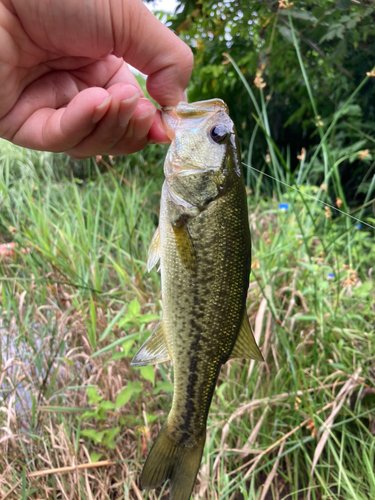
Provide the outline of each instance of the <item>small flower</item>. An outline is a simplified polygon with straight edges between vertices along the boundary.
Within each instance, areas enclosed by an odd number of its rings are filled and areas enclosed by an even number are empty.
[[[258,269],[260,268],[260,264],[258,260],[256,259],[258,258],[254,258],[252,263],[251,265],[251,269]]]
[[[329,280],[331,280],[335,278],[335,277],[334,273],[328,273],[327,278]]]
[[[325,214],[326,218],[330,218],[331,216],[331,212],[330,208],[326,206],[324,209],[325,210]]]
[[[280,203],[278,207],[279,209],[280,210],[284,212],[288,210],[289,208],[289,204],[287,203]]]
[[[358,153],[358,157],[362,160],[363,160],[368,157],[370,156],[369,150],[367,148],[366,150],[360,151]]]
[[[288,0],[279,0],[279,8],[280,8],[283,9],[281,8],[287,9],[293,6],[293,3]]]
[[[254,80],[254,83],[257,88],[262,89],[265,87],[266,87],[266,83],[264,81],[262,77],[263,72],[262,69],[257,69],[256,74],[256,76]]]
[[[272,95],[268,94],[265,99],[266,99],[267,102],[271,100],[271,96]]]
[[[326,184],[322,184],[320,187],[320,188],[322,191],[326,191],[327,189],[327,185]]]
[[[356,227],[357,229],[361,229],[362,228],[362,224],[357,224]]]
[[[301,405],[302,400],[298,397],[296,397],[295,400],[295,406],[294,404],[295,410],[298,410],[299,408],[300,403]]]
[[[271,162],[271,158],[269,153],[267,153],[265,159],[266,163],[270,163]]]
[[[311,420],[310,419],[307,425],[307,427],[310,431],[311,428],[311,436],[314,438],[316,434],[316,431],[314,422]]]
[[[315,125],[317,127],[325,125],[323,124],[325,123],[321,120],[320,120],[316,122]]]
[[[370,72],[366,72],[366,75],[370,77],[375,77],[375,68],[373,68]]]
[[[303,147],[301,150],[301,151],[300,155],[297,155],[297,159],[301,161],[303,161],[305,159],[306,155],[306,149]]]
[[[336,199],[336,204],[337,208],[340,208],[343,203],[343,201],[339,198]]]
[[[345,279],[342,285],[343,285],[343,287],[349,286],[353,286],[355,284],[355,280],[351,278],[346,278],[348,279]]]
[[[100,162],[102,159],[102,155],[96,155],[95,158],[96,163]]]
[[[225,59],[226,60],[222,61],[222,65],[226,65],[231,63],[229,56],[227,53],[222,53],[222,54]]]

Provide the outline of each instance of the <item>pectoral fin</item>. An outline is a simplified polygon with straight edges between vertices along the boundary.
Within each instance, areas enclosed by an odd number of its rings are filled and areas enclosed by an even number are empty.
[[[172,223],[173,232],[175,237],[177,251],[182,265],[188,270],[193,272],[196,268],[196,256],[194,247],[187,223],[187,222],[183,216],[178,219]]]
[[[160,236],[160,232],[159,225],[154,234],[149,247],[148,254],[147,266],[148,272],[150,272],[152,268],[156,265],[160,258],[161,251]]]
[[[153,331],[150,337],[146,340],[132,360],[131,363],[132,366],[142,366],[155,364],[171,360],[171,355],[168,347],[164,330],[163,322],[160,321]]]
[[[265,361],[256,343],[255,339],[251,330],[249,322],[246,311],[245,311],[242,322],[241,327],[237,339],[230,356],[229,359],[237,358],[254,359],[254,360]]]

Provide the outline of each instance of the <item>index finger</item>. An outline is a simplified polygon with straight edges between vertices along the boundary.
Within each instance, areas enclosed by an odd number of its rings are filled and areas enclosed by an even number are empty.
[[[190,48],[171,31],[159,21],[155,17],[140,0],[110,0],[112,21],[114,37],[114,54],[120,56],[137,69],[148,76],[147,81],[147,89],[151,96],[162,106],[174,106],[180,101],[185,99],[184,92],[188,85],[193,65],[193,56]]]

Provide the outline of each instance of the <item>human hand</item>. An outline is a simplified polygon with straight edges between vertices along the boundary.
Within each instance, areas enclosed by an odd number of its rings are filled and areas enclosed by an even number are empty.
[[[99,154],[119,155],[132,153],[145,147],[148,142],[170,142],[161,124],[160,113],[150,101],[145,98],[136,79],[129,69],[126,62],[148,75],[147,88],[150,95],[162,106],[175,105],[184,98],[183,94],[190,77],[193,61],[190,49],[176,36],[153,16],[140,0],[0,0],[0,136],[18,145],[33,149],[57,152],[63,151],[76,158],[85,158]]]

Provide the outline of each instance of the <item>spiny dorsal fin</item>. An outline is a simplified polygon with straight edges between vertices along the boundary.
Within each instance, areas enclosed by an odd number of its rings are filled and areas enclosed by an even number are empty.
[[[239,333],[237,339],[230,356],[229,359],[238,358],[252,359],[261,361],[265,361],[256,343],[255,339],[251,330],[249,322],[246,311],[245,311]]]
[[[159,225],[155,232],[151,241],[148,251],[148,255],[147,266],[148,272],[150,272],[152,268],[156,265],[160,258],[161,249],[160,246],[160,232]]]
[[[146,340],[132,360],[131,363],[132,366],[141,366],[150,365],[171,360],[171,355],[168,347],[164,330],[163,322],[161,321],[157,325],[148,339]]]

